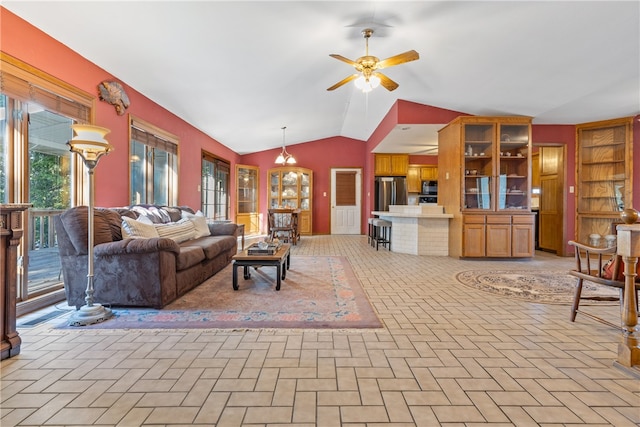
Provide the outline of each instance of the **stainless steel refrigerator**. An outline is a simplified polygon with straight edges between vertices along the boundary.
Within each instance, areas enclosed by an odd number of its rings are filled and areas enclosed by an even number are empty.
[[[374,210],[379,211],[389,211],[389,205],[407,205],[408,195],[406,177],[375,177],[375,197]]]

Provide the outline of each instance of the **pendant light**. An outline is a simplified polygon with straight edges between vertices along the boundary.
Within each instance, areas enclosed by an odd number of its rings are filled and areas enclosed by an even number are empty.
[[[296,161],[294,157],[286,151],[285,144],[285,134],[286,126],[285,126],[281,128],[283,131],[283,138],[282,151],[278,156],[275,161],[276,164],[285,165],[285,164],[292,165],[296,163]]]

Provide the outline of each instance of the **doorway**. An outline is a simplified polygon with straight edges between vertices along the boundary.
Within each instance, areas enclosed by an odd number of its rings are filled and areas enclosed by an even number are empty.
[[[358,168],[331,168],[331,234],[361,234],[361,205],[362,171]]]
[[[533,193],[532,197],[534,212],[537,204],[537,245],[536,249],[557,254],[559,256],[565,256],[566,224],[564,214],[565,191],[564,187],[566,170],[565,157],[566,146],[560,144],[554,145],[549,144],[541,145],[534,144],[534,152],[532,164],[532,183]]]

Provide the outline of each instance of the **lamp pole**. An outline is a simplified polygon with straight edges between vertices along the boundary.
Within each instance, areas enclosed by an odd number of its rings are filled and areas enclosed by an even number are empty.
[[[88,227],[88,269],[85,305],[73,313],[69,320],[69,326],[84,326],[104,321],[113,316],[113,312],[108,308],[94,302],[94,207],[93,198],[94,186],[93,182],[94,176],[94,170],[100,158],[113,150],[112,146],[103,138],[110,130],[101,127],[85,125],[72,125],[72,129],[76,132],[77,136],[67,143],[71,152],[77,153],[82,159],[84,164],[88,170],[89,182]]]

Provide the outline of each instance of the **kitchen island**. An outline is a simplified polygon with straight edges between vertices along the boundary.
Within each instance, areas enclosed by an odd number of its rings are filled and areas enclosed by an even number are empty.
[[[442,206],[427,204],[418,205],[389,205],[389,211],[371,211],[372,215],[391,222],[391,251],[401,253],[417,255],[448,256],[449,224],[452,214],[445,214]]]

